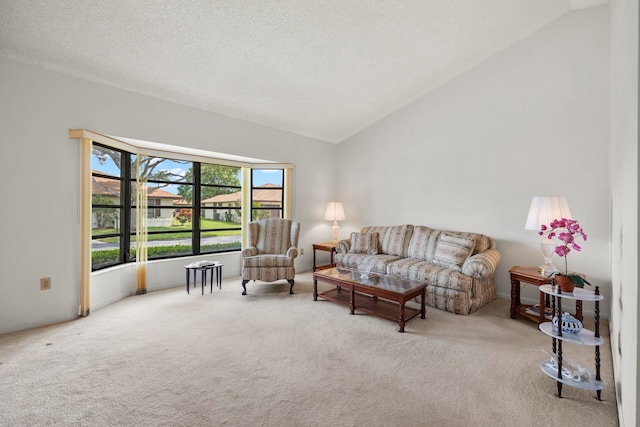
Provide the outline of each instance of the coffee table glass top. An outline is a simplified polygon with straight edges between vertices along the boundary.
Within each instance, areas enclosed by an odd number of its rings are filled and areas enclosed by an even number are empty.
[[[402,294],[417,288],[425,286],[425,283],[376,273],[369,273],[367,277],[362,277],[360,271],[348,269],[340,267],[336,267],[328,269],[320,270],[313,273],[316,276],[324,276],[330,278],[357,283],[358,285],[379,288]]]

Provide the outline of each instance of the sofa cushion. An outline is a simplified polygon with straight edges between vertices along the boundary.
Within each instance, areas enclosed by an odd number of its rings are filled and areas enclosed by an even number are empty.
[[[353,232],[351,235],[351,240],[349,252],[354,253],[363,254],[374,255],[378,254],[378,236],[379,236],[377,232],[364,233],[360,233]]]
[[[439,236],[432,262],[435,264],[450,268],[457,271],[461,271],[464,262],[473,252],[476,242],[474,238],[443,232]]]
[[[348,252],[346,253],[337,253],[335,256],[336,263],[339,268],[342,267],[355,270],[364,267],[369,267],[372,273],[386,274],[387,270],[387,264],[400,259],[400,257],[391,255],[371,255]]]
[[[431,261],[435,252],[435,248],[437,243],[437,239],[440,232],[425,226],[414,226],[414,230],[409,244],[407,256],[413,258],[424,260]]]
[[[253,267],[294,267],[294,258],[283,255],[267,254],[269,255],[260,255],[251,257],[243,258],[243,264],[244,268]]]
[[[491,243],[489,238],[485,235],[478,233],[465,232],[449,231],[442,231],[445,233],[453,234],[453,235],[466,237],[474,239],[477,242],[471,255],[475,255],[475,254],[483,252],[487,250],[491,247]]]
[[[469,292],[472,290],[473,278],[465,275],[455,270],[423,260],[412,258],[403,258],[387,264],[387,274],[396,277],[428,283],[430,287],[439,288],[441,287],[463,292]]]
[[[378,245],[378,253],[383,254],[399,256],[406,256],[413,229],[413,225],[401,225],[399,226],[371,226],[362,228],[361,232],[365,233],[370,232],[376,232],[379,234]]]

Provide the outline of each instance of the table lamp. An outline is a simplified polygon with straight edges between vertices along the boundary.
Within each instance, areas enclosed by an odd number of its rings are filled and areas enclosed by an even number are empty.
[[[334,221],[333,226],[333,243],[337,243],[338,237],[339,227],[337,221],[345,220],[345,216],[342,204],[341,202],[329,202],[326,209],[324,218],[325,220]]]
[[[549,225],[555,219],[559,219],[563,218],[572,219],[570,210],[567,202],[565,196],[533,196],[525,226],[525,230],[534,230],[539,232],[542,224]],[[558,271],[551,259],[554,253],[556,243],[545,237],[540,243],[541,250],[544,258],[544,264],[537,268],[541,274],[548,276]]]

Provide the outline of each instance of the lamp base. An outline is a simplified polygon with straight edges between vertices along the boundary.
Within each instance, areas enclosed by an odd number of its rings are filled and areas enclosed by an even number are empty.
[[[333,234],[333,243],[337,243],[338,241],[339,225],[338,227],[337,221],[334,221],[333,228],[332,226]]]
[[[542,276],[543,275],[549,277],[554,273],[556,273],[560,271],[555,267],[551,261],[547,262],[546,263],[538,267],[538,270]]]
[[[553,253],[554,255],[555,244],[551,241],[549,239],[543,238],[540,243],[540,245],[544,260],[544,264],[538,267],[538,271],[543,275],[548,277],[554,273],[559,271],[553,264],[552,259]]]

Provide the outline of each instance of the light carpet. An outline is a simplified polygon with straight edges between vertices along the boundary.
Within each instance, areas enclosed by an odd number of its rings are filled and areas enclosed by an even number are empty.
[[[551,349],[551,340],[530,321],[509,319],[509,301],[497,300],[470,316],[457,315],[427,307],[427,318],[408,321],[405,333],[398,333],[396,323],[364,314],[349,315],[347,308],[327,301],[313,301],[311,273],[297,274],[294,295],[289,295],[286,281],[269,284],[249,282],[247,296],[241,296],[240,278],[224,279],[223,288],[200,296],[200,288],[188,295],[183,286],[128,298],[93,312],[89,317],[47,327],[0,335],[0,425],[7,426],[471,426],[618,425],[607,322],[602,322],[602,377],[606,384],[601,401],[595,400],[595,392],[564,386],[562,400],[556,396],[556,383],[541,371],[538,364],[548,357],[542,351]],[[565,357],[594,370],[594,347],[565,344]]]

